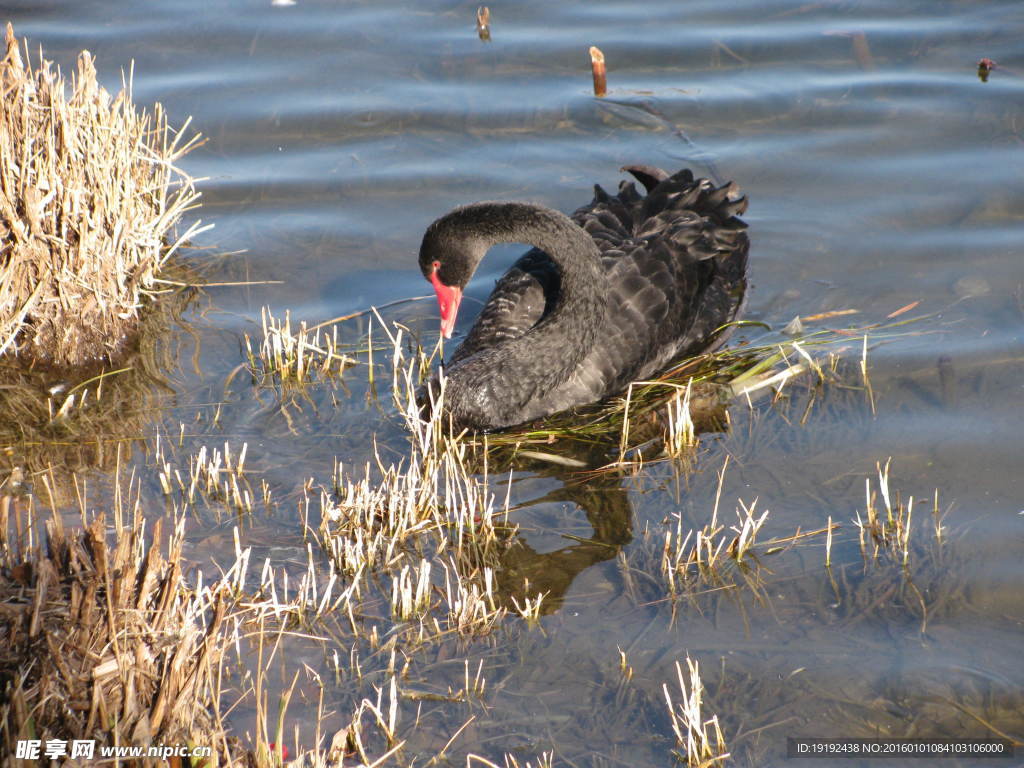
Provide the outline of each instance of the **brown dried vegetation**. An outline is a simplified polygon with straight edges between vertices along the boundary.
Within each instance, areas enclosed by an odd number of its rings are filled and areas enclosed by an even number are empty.
[[[191,178],[173,164],[198,143],[198,135],[182,142],[184,130],[173,132],[159,103],[150,114],[137,111],[131,99],[130,80],[115,98],[98,84],[92,56],[83,50],[69,85],[51,62],[41,59],[33,71],[26,46],[24,61],[10,24],[6,25],[6,53],[0,65],[0,353],[11,353],[64,366],[115,358],[133,334],[147,302],[157,287],[157,274],[181,243],[201,229],[197,221],[173,241],[167,236],[183,213],[197,205],[198,196]]]
[[[18,739],[96,739],[99,744],[196,744],[212,746],[215,753],[228,751],[222,728],[213,713],[219,696],[218,666],[227,641],[222,629],[227,605],[221,589],[196,593],[185,587],[181,566],[181,528],[170,537],[167,559],[161,553],[162,528],[159,519],[152,528],[152,542],[147,548],[141,516],[131,527],[117,529],[114,545],[109,544],[105,517],[97,517],[82,531],[66,532],[57,514],[47,524],[46,547],[32,547],[16,557],[12,542],[5,541],[3,571],[0,581],[0,676],[4,702],[0,707],[0,751],[13,755]],[[5,537],[9,531],[10,497],[4,497],[0,516]]]

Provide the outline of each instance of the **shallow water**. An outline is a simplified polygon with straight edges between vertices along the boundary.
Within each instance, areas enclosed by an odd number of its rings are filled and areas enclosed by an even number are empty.
[[[783,765],[786,736],[991,736],[971,713],[1019,739],[1024,733],[1024,670],[1019,663],[1024,604],[1022,592],[1024,377],[1024,187],[1021,183],[1024,6],[1017,2],[601,2],[492,4],[492,43],[477,39],[472,3],[309,2],[283,7],[183,1],[156,4],[24,2],[7,6],[16,31],[67,70],[86,47],[111,91],[132,59],[136,103],[162,102],[179,125],[188,116],[209,141],[182,162],[203,184],[202,218],[216,225],[193,254],[211,281],[252,281],[248,286],[210,288],[171,342],[181,344],[172,389],[146,427],[146,439],[187,432],[181,455],[202,445],[248,444],[247,465],[267,481],[278,504],[243,524],[242,539],[261,558],[304,561],[303,527],[294,510],[306,477],[327,486],[335,458],[356,466],[370,457],[370,434],[400,452],[402,431],[372,403],[358,374],[343,388],[324,385],[282,409],[276,396],[228,375],[244,361],[242,334],[258,338],[261,306],[314,323],[428,290],[414,262],[424,226],[454,205],[480,199],[531,199],[568,211],[589,200],[593,182],[614,189],[622,164],[645,163],[737,181],[750,199],[750,318],[780,329],[794,316],[857,309],[814,326],[874,323],[916,301],[905,317],[928,317],[871,341],[868,357],[876,414],[862,393],[829,391],[803,424],[801,406],[732,405],[730,431],[704,436],[692,474],[659,464],[637,479],[578,489],[552,471],[521,471],[513,484],[512,503],[543,499],[513,512],[534,552],[555,554],[591,532],[584,509],[627,544],[617,553],[533,562],[534,573],[564,569],[551,586],[560,604],[541,625],[464,651],[492,682],[476,721],[452,746],[452,765],[471,751],[492,759],[555,750],[555,765],[666,765],[674,742],[661,688],[687,653],[701,662],[709,714],[718,714],[740,764]],[[676,513],[698,528],[708,521],[726,456],[721,512],[730,523],[739,499],[770,511],[763,539],[841,522],[828,573],[822,538],[765,559],[757,582],[669,606],[655,585],[631,582],[630,570],[657,572],[662,522]],[[851,520],[864,509],[864,482],[892,456],[892,489],[947,507],[945,547],[937,549],[925,506],[915,508],[919,533],[913,568],[863,566]],[[209,514],[191,528],[196,562],[232,558],[231,517]],[[410,742],[433,755],[467,717],[444,712]],[[432,300],[399,305],[387,314],[430,336],[438,322]],[[610,94],[602,101],[591,96],[587,46],[600,45],[608,60]],[[470,294],[480,297],[518,250],[503,248],[489,259]],[[145,493],[162,510],[155,469],[135,451]],[[425,665],[424,684],[443,687],[454,673],[441,662]],[[983,55],[1001,64],[983,84],[974,71]],[[619,648],[627,652],[634,680],[620,688]],[[319,650],[295,649],[296,657],[324,669]],[[853,336],[845,356],[859,364],[861,338]],[[341,702],[352,693],[338,685],[326,698]],[[246,710],[233,721],[241,732],[252,728]]]

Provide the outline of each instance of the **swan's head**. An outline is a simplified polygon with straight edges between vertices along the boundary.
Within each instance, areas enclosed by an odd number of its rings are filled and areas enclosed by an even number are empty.
[[[489,243],[482,235],[477,206],[464,206],[453,211],[432,223],[425,233],[419,255],[419,265],[424,276],[433,286],[438,300],[441,317],[441,331],[445,338],[451,338],[464,289],[489,247]]]
[[[427,279],[433,285],[438,301],[441,318],[441,333],[446,338],[451,338],[463,292],[463,285],[451,285],[443,278],[446,261],[439,259],[433,259],[426,268],[421,266]]]

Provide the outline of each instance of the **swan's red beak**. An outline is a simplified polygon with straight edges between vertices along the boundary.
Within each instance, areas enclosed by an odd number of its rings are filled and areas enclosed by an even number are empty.
[[[458,287],[447,286],[440,281],[435,270],[431,273],[429,278],[435,290],[439,305],[441,317],[441,333],[446,338],[451,338],[455,323],[458,310],[462,297],[462,290]]]

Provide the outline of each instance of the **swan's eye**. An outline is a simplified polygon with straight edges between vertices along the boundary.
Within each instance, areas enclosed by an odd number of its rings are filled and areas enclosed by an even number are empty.
[[[441,262],[436,260],[432,263],[432,266],[435,271],[439,269],[441,266]]]

